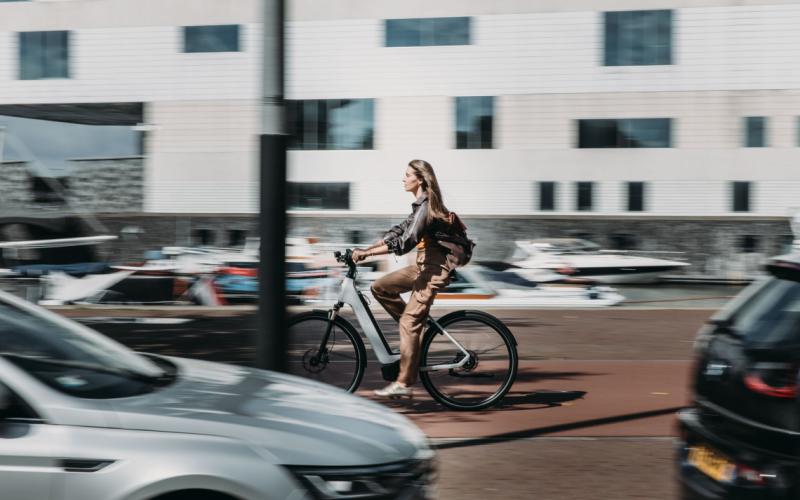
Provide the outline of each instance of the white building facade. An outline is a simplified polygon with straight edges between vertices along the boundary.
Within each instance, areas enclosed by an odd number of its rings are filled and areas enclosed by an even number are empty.
[[[744,229],[736,234],[758,236],[762,252],[769,253],[788,237],[788,219],[800,206],[800,4],[787,0],[580,0],[410,1],[382,0],[287,0],[286,90],[293,141],[289,156],[290,201],[296,228],[311,231],[336,219],[352,229],[354,220],[388,220],[407,211],[409,201],[399,184],[407,161],[423,157],[435,166],[449,207],[470,219],[484,220],[484,239],[494,238],[490,227],[506,221],[511,227],[545,221],[576,221],[575,231],[606,233],[631,221],[717,221],[723,224],[775,223],[769,230]],[[4,105],[143,102],[146,136],[141,212],[152,215],[242,216],[257,213],[261,8],[259,0],[0,0],[0,115]],[[68,31],[67,76],[21,79],[23,32]],[[187,51],[187,26],[237,26],[235,50]],[[612,221],[595,231],[591,221]]]

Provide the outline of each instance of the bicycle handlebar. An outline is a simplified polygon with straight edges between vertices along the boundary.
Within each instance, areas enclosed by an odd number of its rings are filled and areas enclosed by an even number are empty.
[[[356,264],[352,258],[353,249],[346,249],[344,253],[337,251],[334,252],[334,256],[337,262],[347,265],[348,269],[347,276],[353,278],[356,273]]]

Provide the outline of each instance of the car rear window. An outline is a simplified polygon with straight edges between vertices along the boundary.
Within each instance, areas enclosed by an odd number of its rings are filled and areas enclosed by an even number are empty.
[[[738,309],[734,312],[732,324],[734,330],[745,338],[747,342],[765,346],[773,346],[787,344],[800,344],[800,283],[792,280],[772,279]]]

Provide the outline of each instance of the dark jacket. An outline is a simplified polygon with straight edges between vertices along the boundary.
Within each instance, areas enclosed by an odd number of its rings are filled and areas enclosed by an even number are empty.
[[[384,234],[383,240],[387,245],[390,252],[399,255],[407,254],[425,238],[426,245],[435,245],[439,247],[432,235],[437,228],[431,227],[437,224],[427,224],[428,209],[429,204],[427,194],[423,193],[416,201],[412,203],[412,211],[404,221],[399,224],[394,226]]]

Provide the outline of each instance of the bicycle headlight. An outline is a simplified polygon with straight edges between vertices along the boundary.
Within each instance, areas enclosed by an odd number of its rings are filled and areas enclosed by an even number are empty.
[[[405,462],[371,467],[287,467],[317,500],[347,500],[351,499],[370,500],[402,498],[412,500],[422,500],[432,498],[432,490],[435,471],[433,460],[414,460]]]

